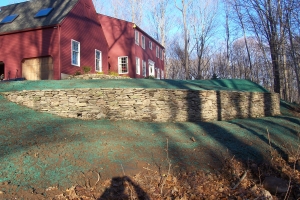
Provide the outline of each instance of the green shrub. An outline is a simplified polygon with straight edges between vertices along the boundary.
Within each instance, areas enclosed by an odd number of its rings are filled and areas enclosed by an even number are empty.
[[[85,74],[89,73],[91,71],[91,67],[87,66],[83,66],[83,70]]]
[[[79,70],[75,72],[74,75],[75,76],[81,75],[82,74],[80,70]]]
[[[113,71],[109,71],[109,75],[114,76],[119,76],[119,74],[118,73]]]
[[[149,76],[145,77],[145,79],[155,79],[155,77],[153,76]]]

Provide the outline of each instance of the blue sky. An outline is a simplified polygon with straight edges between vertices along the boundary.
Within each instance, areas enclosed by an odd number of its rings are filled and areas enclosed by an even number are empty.
[[[0,0],[0,7],[3,6],[5,6],[9,4],[12,4],[16,1],[12,0]],[[22,0],[19,0],[18,1],[18,2],[22,2]],[[24,1],[25,1],[27,0],[23,0]]]
[[[1,0],[0,2],[0,6],[4,6],[8,4],[9,4],[8,0]]]

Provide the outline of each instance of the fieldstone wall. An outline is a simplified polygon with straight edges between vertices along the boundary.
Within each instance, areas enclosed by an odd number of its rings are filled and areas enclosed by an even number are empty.
[[[250,118],[279,115],[280,113],[279,100],[279,95],[274,93],[260,93],[220,91],[214,91],[210,90],[206,91],[182,90],[160,89],[107,89],[99,88],[97,89],[82,89],[60,90],[24,91],[2,93],[7,99],[21,105],[23,105],[38,111],[47,112],[66,117],[85,119],[100,119],[104,118],[112,120],[120,120],[125,119],[130,120],[163,122],[172,121],[180,122],[189,121],[201,121],[228,120],[236,118]]]

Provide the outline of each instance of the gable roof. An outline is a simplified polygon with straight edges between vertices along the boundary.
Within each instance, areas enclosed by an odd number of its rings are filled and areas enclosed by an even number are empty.
[[[6,17],[14,14],[18,14],[18,16],[13,22],[4,24],[0,24],[0,33],[6,33],[35,28],[60,24],[66,16],[79,0],[30,0],[30,1],[19,3],[1,7],[0,16],[0,22]],[[49,15],[42,17],[34,17],[38,12],[40,10],[47,8],[53,8]]]

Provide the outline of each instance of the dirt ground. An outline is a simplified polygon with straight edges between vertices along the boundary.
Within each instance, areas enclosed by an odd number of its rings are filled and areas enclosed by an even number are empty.
[[[293,176],[290,198],[297,197],[299,178],[298,170],[292,168],[292,163],[296,163],[298,159],[290,160],[291,155],[298,155],[300,126],[300,107],[282,102],[281,107],[283,115],[279,116],[254,119],[240,119],[225,121],[190,123],[153,123],[129,121],[111,121],[103,120],[87,121],[63,118],[49,114],[37,112],[10,102],[0,96],[0,199],[246,199],[259,199],[263,189],[261,182],[268,174],[286,179]],[[247,170],[247,177],[235,190],[231,189],[242,177]],[[286,194],[273,194],[279,199],[283,198]],[[293,175],[284,171],[288,166]],[[277,152],[276,157],[271,156],[273,151]]]

